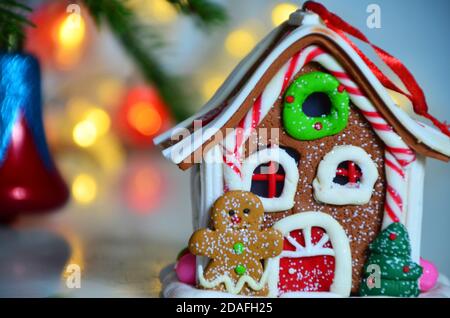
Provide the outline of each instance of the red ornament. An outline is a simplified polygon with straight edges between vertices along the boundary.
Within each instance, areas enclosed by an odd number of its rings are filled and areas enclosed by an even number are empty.
[[[322,130],[323,126],[322,123],[318,122],[316,122],[313,127],[315,127],[313,128],[319,131]]]
[[[408,266],[404,266],[403,268],[403,272],[406,273],[410,272],[410,267]]]
[[[6,153],[6,158],[0,168],[0,215],[4,215],[22,213],[39,213],[60,207],[67,201],[69,194],[67,187],[57,170],[53,167],[50,168],[45,165],[40,155],[34,142],[34,138],[23,116],[21,117],[13,128],[12,140]]]
[[[341,84],[338,86],[338,92],[341,93],[345,90],[345,86]]]
[[[294,96],[289,95],[289,96],[286,97],[285,101],[288,103],[293,103],[295,100]]]
[[[389,238],[392,242],[393,241],[397,238],[397,234],[393,233],[392,232],[389,236]]]
[[[4,221],[13,218],[18,214],[29,213],[36,214],[60,207],[67,201],[69,194],[68,190],[53,162],[46,143],[42,122],[39,63],[33,57],[23,54],[16,54],[2,57],[0,68],[6,73],[10,65],[14,66],[14,73],[8,74],[0,83],[0,113],[5,114],[10,122],[12,129],[1,127],[0,137],[5,145],[0,154],[0,219]],[[13,116],[9,112],[16,112],[17,118]]]
[[[171,121],[169,112],[164,102],[156,90],[152,87],[142,85],[131,89],[125,97],[124,101],[118,110],[116,123],[119,133],[124,139],[128,143],[134,146],[143,147],[148,147],[153,145],[153,138],[171,125]]]

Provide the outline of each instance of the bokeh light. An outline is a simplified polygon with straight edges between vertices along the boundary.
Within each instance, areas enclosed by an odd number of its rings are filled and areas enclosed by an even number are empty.
[[[86,120],[85,120],[76,124],[73,130],[73,139],[76,144],[81,147],[88,147],[93,145],[96,141],[98,137],[98,132],[96,127],[94,123],[90,121]]]
[[[133,9],[139,15],[143,18],[148,19],[161,23],[167,23],[171,22],[176,19],[177,13],[174,7],[166,0],[129,0],[128,3],[129,7]]]
[[[274,26],[278,26],[288,19],[291,13],[292,13],[298,9],[298,6],[294,4],[290,3],[281,3],[276,5],[272,11],[272,22]]]
[[[129,209],[139,214],[146,214],[150,213],[158,206],[161,201],[161,197],[164,191],[163,181],[162,176],[158,170],[158,169],[150,165],[148,161],[138,160],[130,163],[130,167],[125,177],[124,188],[125,200]]]
[[[225,76],[219,75],[215,75],[217,76],[210,76],[204,83],[202,87],[202,94],[204,99],[207,100],[211,98],[214,94],[220,87],[224,81],[225,80]]]
[[[85,115],[85,121],[90,122],[95,126],[97,134],[100,136],[104,135],[108,132],[110,128],[111,122],[110,118],[107,112],[102,109],[98,108],[92,108],[87,111]]]
[[[94,201],[97,195],[97,183],[95,179],[90,175],[82,173],[76,176],[72,184],[72,195],[75,201],[83,205],[88,204]]]
[[[238,58],[242,58],[250,52],[256,44],[256,39],[254,35],[250,31],[243,29],[237,29],[228,35],[225,41],[225,47],[228,53],[234,57]]]
[[[85,38],[86,32],[86,25],[83,17],[79,14],[70,14],[62,21],[59,27],[58,32],[58,42],[61,48],[70,50],[78,48],[83,42]]]
[[[127,119],[131,126],[133,126],[137,131],[146,136],[151,136],[157,133],[160,129],[162,124],[162,120],[161,116],[152,104],[144,102],[139,102],[131,106],[129,111],[127,115]]]

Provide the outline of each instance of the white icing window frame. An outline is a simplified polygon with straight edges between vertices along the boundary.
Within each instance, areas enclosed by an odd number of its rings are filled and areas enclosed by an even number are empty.
[[[294,199],[297,188],[299,177],[298,167],[296,162],[285,150],[278,147],[273,147],[258,151],[248,157],[243,163],[241,169],[241,176],[235,173],[231,168],[224,164],[224,177],[229,190],[238,190],[251,191],[252,177],[255,170],[258,166],[271,162],[271,161],[276,162],[282,166],[285,172],[285,177],[283,189],[281,195],[275,198],[267,198],[258,196],[263,204],[265,212],[277,212],[291,209],[294,205]]]
[[[327,153],[319,164],[316,177],[313,181],[314,196],[317,201],[328,204],[339,205],[362,205],[368,203],[372,197],[374,186],[379,174],[377,167],[368,153],[360,147],[348,145],[336,146],[328,153]],[[339,164],[346,161],[352,161],[360,167],[362,174],[358,187],[350,187],[346,185],[341,185],[333,182]]]

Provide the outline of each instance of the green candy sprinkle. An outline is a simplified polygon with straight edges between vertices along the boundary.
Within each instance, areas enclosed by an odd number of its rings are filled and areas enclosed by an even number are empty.
[[[240,242],[238,242],[234,244],[233,247],[234,252],[238,255],[242,254],[244,250],[244,244]]]
[[[242,265],[239,265],[235,267],[235,272],[239,275],[241,276],[245,274],[246,272],[246,267]]]

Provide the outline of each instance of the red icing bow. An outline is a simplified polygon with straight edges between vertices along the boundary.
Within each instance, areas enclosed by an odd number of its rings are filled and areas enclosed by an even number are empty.
[[[327,27],[339,34],[358,54],[368,66],[381,83],[386,87],[390,89],[406,96],[412,103],[415,113],[428,119],[445,134],[450,137],[450,132],[448,126],[431,115],[428,111],[428,107],[425,96],[421,88],[409,70],[396,58],[377,46],[371,43],[363,33],[333,13],[329,11],[321,4],[312,1],[308,1],[304,4],[303,9],[313,12],[319,15]],[[347,36],[346,34],[350,35],[370,45],[374,50],[378,56],[399,78],[407,89],[406,93],[395,84],[384,74],[381,71]]]

